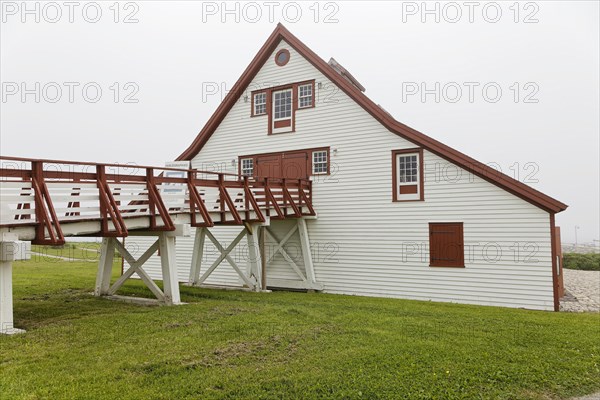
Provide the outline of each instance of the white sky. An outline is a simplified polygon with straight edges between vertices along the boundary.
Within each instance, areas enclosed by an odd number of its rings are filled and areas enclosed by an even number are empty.
[[[188,146],[221,100],[221,95],[203,96],[203,87],[213,82],[230,89],[279,21],[327,61],[332,55],[368,89],[365,93],[391,113],[395,118],[481,161],[502,167],[502,171],[523,180],[534,171],[532,186],[570,205],[569,209],[556,217],[563,230],[563,241],[573,242],[577,225],[579,242],[599,239],[599,107],[599,3],[595,1],[552,1],[520,2],[516,8],[513,1],[475,2],[471,24],[467,2],[427,2],[428,9],[440,9],[438,23],[435,14],[423,14],[422,2],[297,2],[284,8],[285,2],[273,2],[272,22],[267,2],[229,2],[227,8],[240,11],[224,15],[222,2],[193,2],[139,1],[119,4],[119,23],[115,23],[114,2],[76,2],[71,21],[66,3],[29,2],[26,7],[40,14],[23,14],[22,2],[2,1],[2,23],[0,33],[2,95],[0,121],[2,155],[57,159],[163,165],[165,161],[174,159]],[[422,84],[433,90],[437,81],[449,90],[436,102],[432,93],[422,101],[420,94],[410,95],[407,91]],[[93,103],[83,98],[82,87],[91,82],[103,89],[99,102]],[[35,83],[40,82],[40,102],[36,103],[34,93],[21,97],[22,82],[35,92]],[[122,98],[137,85],[136,103],[125,103]],[[476,82],[473,102],[463,82]],[[454,81],[463,89],[462,97],[455,103]],[[75,82],[73,102],[69,101],[69,89],[63,82]],[[62,88],[62,97],[54,104],[55,90],[52,81]],[[103,12],[98,22],[91,24],[97,7]],[[138,23],[124,23],[123,18],[132,13]],[[120,89],[119,102],[114,102],[114,82]],[[494,104],[495,87],[501,87],[502,95]],[[535,103],[526,102],[525,97],[535,91]],[[490,88],[485,99],[481,88],[488,83]],[[492,23],[499,8],[502,13],[497,23]],[[463,16],[453,24],[458,9]],[[92,87],[87,94],[93,99],[95,93]],[[296,10],[303,12],[296,23]],[[256,10],[261,9],[262,17],[256,18]],[[515,103],[515,87],[520,91]]]

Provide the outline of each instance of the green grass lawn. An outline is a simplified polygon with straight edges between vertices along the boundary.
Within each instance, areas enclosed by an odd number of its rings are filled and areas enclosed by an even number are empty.
[[[600,315],[556,313],[414,301],[285,292],[263,293],[211,290],[182,287],[182,300],[190,304],[176,307],[141,306],[92,297],[96,266],[88,262],[51,262],[30,261],[14,263],[15,315],[16,326],[28,330],[24,335],[0,336],[0,399],[145,399],[274,398],[305,399],[309,398],[366,399],[386,398],[409,399],[559,399],[600,390]],[[129,281],[122,294],[151,295],[138,281]],[[115,260],[114,275],[119,274],[120,262]]]
[[[52,246],[32,245],[32,257],[37,261],[43,261],[52,262],[55,257],[61,257],[71,259],[78,259],[92,261],[98,261],[100,254],[101,243],[97,242],[70,242],[60,246]]]

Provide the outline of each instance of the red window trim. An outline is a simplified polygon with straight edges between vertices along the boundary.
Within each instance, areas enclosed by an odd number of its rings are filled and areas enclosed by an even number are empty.
[[[276,134],[295,133],[295,113],[297,109],[297,103],[295,100],[297,96],[297,87],[294,83],[273,88],[268,91],[267,99],[268,111],[267,109],[268,121],[268,134],[271,135]],[[273,133],[273,107],[272,103],[273,93],[279,91],[288,90],[292,88],[292,99],[291,122],[291,130],[285,132]]]
[[[295,114],[297,110],[301,110],[310,109],[315,107],[316,92],[315,91],[315,79],[291,83],[289,84],[276,86],[264,89],[255,90],[250,93],[251,97],[251,117],[256,117],[267,116],[268,124],[268,135],[277,134],[293,133],[296,131],[295,126]],[[273,92],[292,88],[292,116],[291,120],[292,124],[291,131],[278,133],[273,133],[272,97]],[[298,87],[301,85],[306,85],[311,83],[312,87],[312,102],[311,106],[299,108],[299,91]],[[266,93],[266,113],[258,115],[254,113],[254,94]]]
[[[284,66],[290,61],[291,55],[290,57],[290,52],[286,49],[280,49],[276,54],[274,59],[275,63],[279,66]],[[279,56],[283,53],[287,54],[287,58],[284,62],[280,63],[278,60]]]
[[[298,82],[293,84],[297,86],[297,95],[295,99],[293,100],[298,103],[297,105],[297,109],[300,110],[308,109],[316,107],[315,106],[315,100],[316,96],[315,89],[315,80],[307,80],[309,81]],[[312,87],[312,102],[310,106],[301,107],[299,106],[300,102],[299,95],[299,87],[301,86],[308,85],[309,83]]]
[[[433,223],[429,222],[429,240],[430,262],[429,266],[432,267],[460,268],[465,268],[464,255],[464,226],[463,222],[445,222]],[[459,243],[461,251],[457,260],[447,261],[449,260],[434,260],[433,253],[434,246],[432,246],[432,237],[433,235],[432,226],[441,227],[448,226],[452,226],[460,228],[458,232],[460,236]]]
[[[255,166],[256,159],[252,156],[238,156],[238,175],[242,176],[242,160],[247,159],[251,159],[253,164],[252,165],[253,173],[256,165]],[[251,175],[253,176],[255,174]]]
[[[241,159],[253,159],[253,167],[255,171],[257,164],[257,158],[267,156],[283,154],[290,154],[304,152],[308,154],[307,161],[308,162],[307,169],[309,176],[321,176],[330,175],[331,169],[331,155],[330,147],[320,147],[316,148],[311,148],[291,150],[287,150],[281,151],[255,154],[238,156],[238,174],[241,175]],[[314,151],[327,151],[327,173],[313,174],[313,155],[312,157]]]
[[[404,149],[392,150],[392,201],[395,202],[420,201],[424,201],[424,175],[423,152],[423,148],[413,148],[409,149]],[[397,155],[402,154],[407,154],[410,153],[417,153],[419,158],[419,180],[418,184],[420,191],[418,199],[404,199],[398,198],[397,179],[397,168],[396,161]]]
[[[251,117],[267,116],[268,112],[268,108],[269,102],[268,97],[269,99],[269,94],[267,90],[254,90],[256,91],[252,91],[250,95],[251,99]],[[254,99],[254,98],[256,94],[260,94],[265,92],[267,101],[266,102],[266,112],[263,114],[255,114]]]
[[[318,148],[308,149],[307,151],[309,155],[309,160],[310,176],[319,176],[330,175],[331,169],[330,148],[331,147],[328,147],[324,148]],[[320,151],[326,151],[327,153],[327,170],[325,173],[321,173],[315,174],[313,171],[313,153]]]

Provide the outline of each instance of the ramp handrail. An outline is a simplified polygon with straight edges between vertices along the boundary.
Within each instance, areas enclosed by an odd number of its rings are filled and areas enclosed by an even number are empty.
[[[149,230],[175,230],[171,215],[183,213],[190,214],[191,225],[210,227],[216,224],[242,224],[248,222],[262,222],[275,211],[271,218],[279,219],[315,214],[312,204],[312,181],[303,179],[277,179],[252,177],[229,173],[167,167],[159,167],[112,163],[101,163],[0,156],[0,198],[2,205],[0,227],[35,225],[36,233],[34,244],[61,244],[65,241],[61,224],[93,220],[101,222],[99,235],[124,237],[128,235],[125,219],[142,216],[150,218]],[[210,213],[219,215],[214,219]]]

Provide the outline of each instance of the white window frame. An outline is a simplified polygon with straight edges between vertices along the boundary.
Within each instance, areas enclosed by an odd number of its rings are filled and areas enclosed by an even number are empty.
[[[253,114],[254,116],[265,115],[267,114],[267,93],[265,92],[261,92],[259,93],[255,93],[253,96],[253,105],[254,109],[253,110]],[[258,111],[257,113],[257,106],[263,106],[264,111],[259,113]],[[260,96],[265,99],[264,100],[264,101],[259,103],[256,99]]]
[[[317,150],[312,152],[312,172],[311,170],[312,175],[324,175],[328,173],[328,161],[329,163],[328,156],[328,151],[326,150]],[[316,156],[321,153],[324,154],[324,161],[315,161]],[[317,165],[322,166],[324,165],[325,169],[324,171],[316,171],[316,167]]]
[[[400,200],[420,200],[420,194],[422,189],[421,184],[420,168],[421,168],[420,161],[420,153],[416,152],[414,153],[401,153],[396,155],[395,163],[396,173],[396,188],[397,198]],[[401,182],[401,175],[400,158],[408,158],[413,156],[416,160],[416,170],[415,181],[405,182]],[[400,194],[400,186],[414,186],[415,184],[417,187],[417,193],[412,194]]]
[[[293,117],[294,113],[293,106],[293,88],[287,88],[286,89],[278,90],[272,92],[272,133],[278,133],[289,132],[293,130]],[[289,116],[276,118],[276,108],[277,104],[275,99],[277,94],[285,93],[289,91],[289,104],[290,108],[289,112]],[[275,122],[281,121],[285,121],[290,120],[290,125],[286,127],[279,128],[275,128]]]
[[[254,162],[253,158],[244,158],[240,160],[240,165],[241,163],[240,169],[241,175],[246,176],[253,176],[254,168]],[[246,161],[250,163],[250,167],[244,165]]]
[[[298,108],[300,109],[307,108],[311,108],[313,104],[313,99],[314,93],[313,86],[312,82],[307,84],[302,84],[298,86]],[[302,90],[303,87],[308,87],[310,91],[310,93],[311,94],[302,96],[301,94]],[[302,106],[302,100],[304,99],[309,99],[309,101],[307,105]]]

